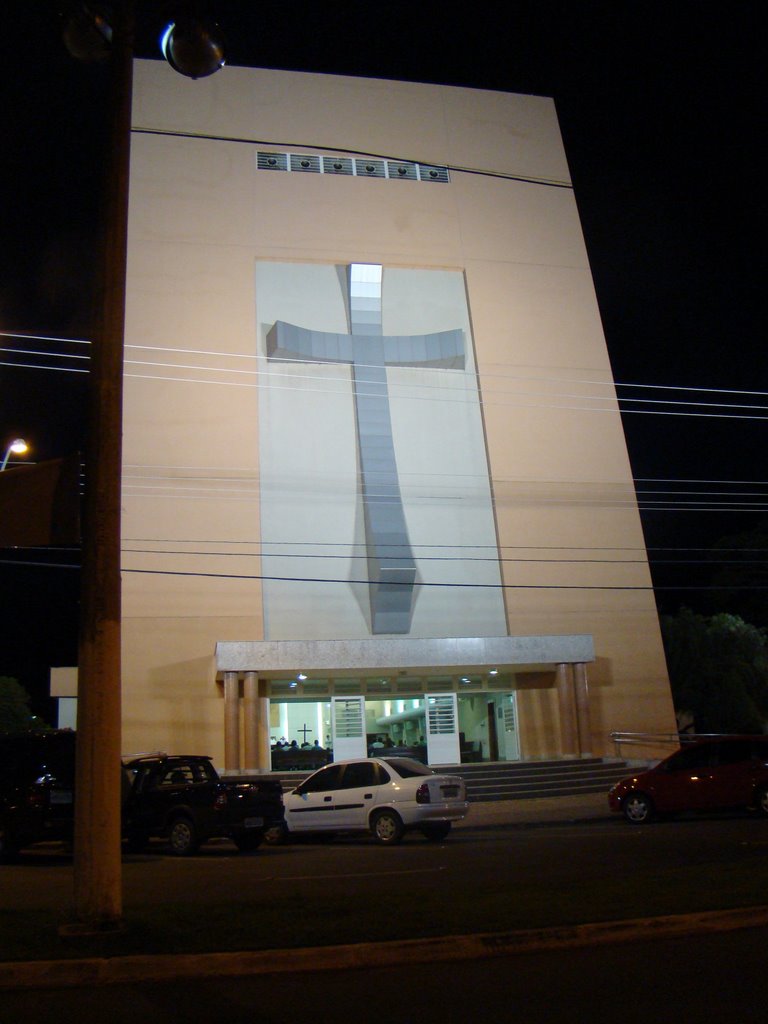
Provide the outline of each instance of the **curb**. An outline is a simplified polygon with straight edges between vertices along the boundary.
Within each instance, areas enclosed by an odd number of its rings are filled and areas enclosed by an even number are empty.
[[[654,939],[705,932],[720,932],[768,925],[768,906],[753,907],[517,931],[304,948],[201,954],[187,954],[0,963],[0,989],[89,987],[177,979],[181,977],[218,977],[396,966],[406,964],[468,960]]]

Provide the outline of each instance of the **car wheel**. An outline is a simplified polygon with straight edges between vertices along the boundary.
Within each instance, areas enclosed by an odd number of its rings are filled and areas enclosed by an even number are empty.
[[[383,845],[396,845],[401,841],[405,830],[402,821],[397,813],[389,810],[385,810],[378,813],[374,818],[371,825],[371,829],[377,842]]]
[[[420,830],[427,840],[432,841],[439,841],[445,839],[451,830],[451,822],[436,822],[421,826]]]
[[[234,836],[233,840],[238,849],[242,853],[252,852],[258,849],[264,838],[263,832],[256,832],[249,830],[250,831]]]
[[[649,797],[642,793],[630,793],[623,801],[622,808],[625,819],[629,822],[635,824],[641,824],[646,823],[654,817],[655,812],[653,804]]]
[[[289,837],[289,832],[287,826],[283,823],[272,826],[265,830],[264,835],[264,840],[267,845],[281,845],[287,842]]]
[[[168,836],[171,852],[177,856],[187,856],[196,852],[200,843],[195,826],[189,818],[181,816],[171,820]]]
[[[768,817],[768,787],[763,787],[756,792],[755,806],[760,814]]]

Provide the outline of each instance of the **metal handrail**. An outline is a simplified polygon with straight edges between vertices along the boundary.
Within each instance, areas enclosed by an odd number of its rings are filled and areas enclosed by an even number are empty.
[[[614,742],[617,758],[622,756],[621,744],[641,746],[664,744],[679,746],[702,739],[722,738],[734,735],[730,733],[652,733],[612,731],[609,735],[610,739]]]

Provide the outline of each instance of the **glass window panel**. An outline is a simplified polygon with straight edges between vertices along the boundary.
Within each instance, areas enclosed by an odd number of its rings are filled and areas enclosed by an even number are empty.
[[[369,762],[355,762],[346,766],[338,789],[348,789],[360,787],[372,786],[376,784],[376,780],[375,765]]]
[[[332,765],[327,768],[321,770],[306,780],[298,788],[298,792],[321,792],[332,791],[338,788],[341,771],[343,766],[339,765]]]

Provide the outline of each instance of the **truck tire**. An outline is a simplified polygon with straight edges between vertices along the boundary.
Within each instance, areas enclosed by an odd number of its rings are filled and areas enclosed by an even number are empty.
[[[171,852],[177,856],[189,856],[198,851],[200,840],[196,828],[190,817],[180,815],[171,820],[168,831],[168,839]]]
[[[267,845],[281,845],[289,841],[289,832],[287,827],[283,821],[277,825],[273,825],[266,829],[264,835],[264,839]]]

